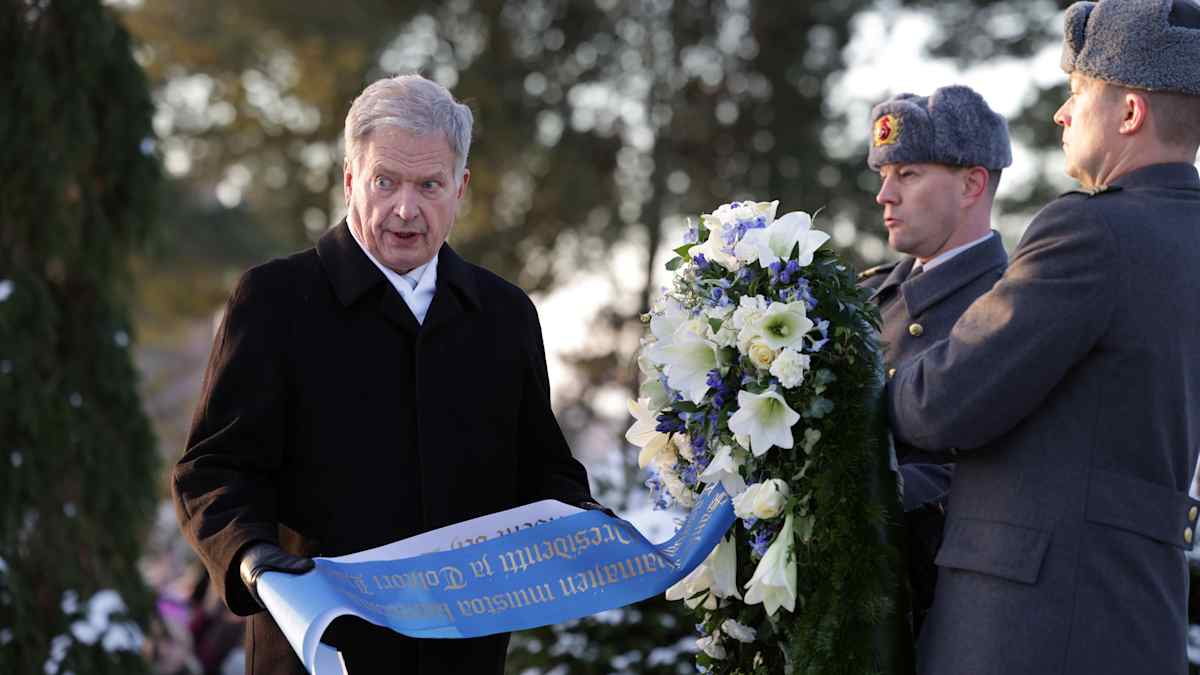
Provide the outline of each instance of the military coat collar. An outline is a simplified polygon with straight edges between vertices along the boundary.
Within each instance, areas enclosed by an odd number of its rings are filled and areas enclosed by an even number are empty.
[[[1127,189],[1145,187],[1155,187],[1162,188],[1200,190],[1200,176],[1195,165],[1184,163],[1152,164],[1136,170],[1122,176],[1113,181],[1112,185]]]
[[[985,273],[1006,265],[1008,258],[999,234],[993,231],[993,236],[912,279],[907,279],[915,263],[915,257],[906,257],[894,267],[888,277],[872,296],[875,301],[882,301],[887,294],[897,290],[903,295],[910,315],[918,316],[925,310]]]
[[[391,321],[410,335],[450,320],[463,312],[481,307],[479,292],[473,269],[447,244],[443,244],[438,256],[437,287],[423,325],[419,324],[398,292],[386,292],[379,295],[379,310]],[[377,286],[384,283],[393,291],[382,272],[374,264],[355,240],[349,230],[348,223],[345,219],[320,238],[315,249],[327,274],[336,296],[343,306],[349,307]]]

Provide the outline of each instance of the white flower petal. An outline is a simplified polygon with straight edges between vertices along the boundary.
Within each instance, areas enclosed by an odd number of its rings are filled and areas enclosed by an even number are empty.
[[[723,622],[721,626],[721,631],[732,638],[744,643],[751,643],[755,641],[757,632],[753,629],[731,618]]]
[[[783,527],[758,564],[750,580],[746,585],[745,604],[763,604],[768,615],[773,615],[781,606],[790,612],[794,611],[797,591],[796,570],[795,559],[790,550],[794,540],[792,516],[789,512]]]
[[[783,397],[775,391],[766,391],[758,395],[741,389],[738,394],[738,410],[731,415],[728,422],[729,429],[741,440],[743,436],[747,440],[745,445],[756,457],[761,456],[773,447],[793,448],[792,426],[800,420],[800,415],[789,407]]]

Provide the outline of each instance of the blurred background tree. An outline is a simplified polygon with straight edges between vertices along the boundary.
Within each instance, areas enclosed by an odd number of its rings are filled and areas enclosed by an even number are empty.
[[[140,649],[153,601],[138,569],[143,537],[158,500],[159,456],[137,393],[131,346],[129,255],[143,243],[154,224],[161,177],[151,127],[153,108],[145,76],[133,58],[127,31],[95,0],[43,0],[39,2],[4,2],[0,23],[0,140],[0,335],[0,673],[148,673]]]
[[[939,86],[974,72],[969,82],[1008,114],[1018,151],[1001,187],[998,225],[1011,249],[1033,210],[1065,187],[1052,113],[1062,99],[1057,61],[1062,2],[1050,0],[818,0],[794,3],[741,0],[362,0],[338,4],[305,0],[111,0],[138,41],[135,53],[154,85],[156,147],[167,171],[166,205],[151,234],[150,249],[134,259],[139,366],[162,452],[169,462],[178,458],[211,339],[213,320],[238,273],[257,261],[309,245],[342,216],[340,132],[346,109],[365,83],[392,73],[418,71],[445,84],[473,107],[477,122],[468,202],[451,237],[460,253],[526,288],[539,303],[552,355],[558,417],[611,504],[626,513],[643,507],[635,463],[618,436],[627,425],[624,404],[637,380],[632,357],[643,329],[638,319],[663,279],[661,265],[690,217],[734,198],[779,198],[783,211],[824,209],[817,221],[852,264],[863,267],[889,257],[874,195],[879,179],[864,166],[871,108],[921,71]],[[659,600],[580,622],[528,632],[514,639],[510,671],[691,673],[692,625]],[[7,0],[22,9],[47,3]],[[902,57],[919,53],[918,66]]]

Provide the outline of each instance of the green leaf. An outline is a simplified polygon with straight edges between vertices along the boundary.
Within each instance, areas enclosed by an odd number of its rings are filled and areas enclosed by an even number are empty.
[[[684,259],[679,257],[675,257],[668,261],[665,266],[668,271],[674,271],[678,269],[683,263]]]
[[[820,419],[832,411],[834,407],[833,402],[822,397],[818,397],[812,401],[806,411],[803,413],[804,417],[812,419]]]

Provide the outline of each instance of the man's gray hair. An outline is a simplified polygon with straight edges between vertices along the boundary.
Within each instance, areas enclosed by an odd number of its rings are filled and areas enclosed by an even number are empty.
[[[473,116],[469,107],[457,101],[445,87],[418,74],[407,74],[380,79],[369,85],[354,101],[347,115],[344,130],[346,161],[351,164],[357,156],[360,144],[373,129],[382,126],[393,126],[420,135],[442,132],[455,156],[453,177],[456,185],[460,183],[466,166],[472,136]]]

